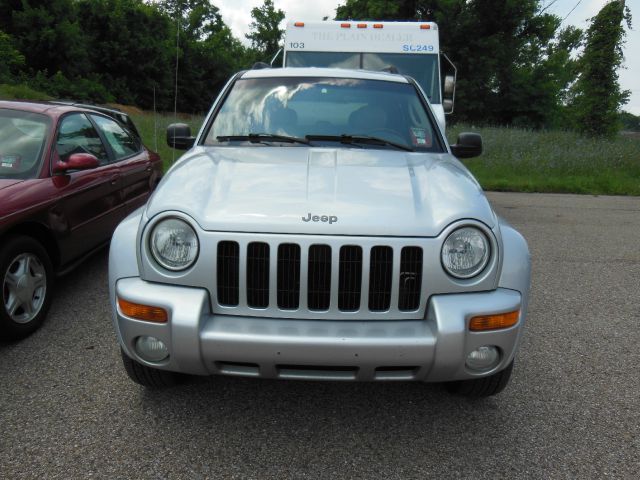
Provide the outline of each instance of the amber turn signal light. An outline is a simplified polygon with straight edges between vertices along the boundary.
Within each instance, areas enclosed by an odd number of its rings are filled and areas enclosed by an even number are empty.
[[[167,322],[168,318],[167,312],[163,308],[139,304],[128,301],[118,297],[118,304],[122,313],[126,316],[136,319],[146,321],[158,323],[163,323]]]
[[[474,331],[483,331],[501,329],[512,327],[514,325],[518,322],[519,314],[519,310],[516,311],[499,314],[478,316],[472,317],[469,323],[469,330]]]

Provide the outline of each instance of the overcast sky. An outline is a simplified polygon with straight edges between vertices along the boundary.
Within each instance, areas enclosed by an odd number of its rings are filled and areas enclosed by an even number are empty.
[[[631,101],[623,108],[640,116],[640,54],[634,55],[630,52],[640,52],[640,3],[636,0],[627,0],[634,22],[634,29],[628,33],[625,49],[625,69],[620,72],[620,81],[623,88],[631,91]],[[274,0],[275,6],[285,12],[287,20],[320,20],[324,17],[334,18],[336,6],[343,4],[345,0]],[[548,11],[566,19],[564,24],[572,24],[584,29],[588,26],[587,19],[595,15],[608,0],[543,0],[543,6],[553,2]],[[214,4],[219,8],[224,20],[230,27],[236,36],[246,43],[245,35],[249,30],[249,25],[251,21],[250,11],[254,7],[262,5],[263,0],[214,0]],[[441,31],[441,35],[446,35],[445,31]]]

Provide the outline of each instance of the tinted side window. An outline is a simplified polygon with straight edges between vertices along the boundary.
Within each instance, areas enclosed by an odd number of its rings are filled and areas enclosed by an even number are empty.
[[[97,157],[101,164],[105,164],[109,161],[106,149],[93,125],[85,115],[80,113],[66,116],[61,123],[56,142],[56,149],[61,161],[67,161],[70,156],[75,153],[88,153]]]
[[[116,122],[110,119],[101,116],[91,115],[109,144],[115,155],[117,160],[130,156],[140,151],[140,145],[136,137],[131,133]]]

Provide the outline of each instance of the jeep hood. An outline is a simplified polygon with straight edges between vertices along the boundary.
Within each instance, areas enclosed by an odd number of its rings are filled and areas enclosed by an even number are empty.
[[[181,211],[192,217],[203,229],[218,231],[373,236],[436,236],[451,222],[464,218],[474,218],[493,228],[495,217],[479,185],[460,162],[449,154],[430,154],[377,149],[285,147],[256,146],[252,147],[197,147],[181,158],[167,174],[148,203],[146,215],[150,218],[164,211]],[[323,222],[323,217],[338,217],[334,223]]]

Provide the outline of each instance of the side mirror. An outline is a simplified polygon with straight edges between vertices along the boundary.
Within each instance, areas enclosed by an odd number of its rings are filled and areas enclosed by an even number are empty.
[[[444,74],[442,88],[442,102],[444,113],[449,114],[453,113],[455,96],[455,89],[457,73],[457,70],[455,66],[445,53],[441,52],[441,68]]]
[[[454,106],[454,102],[455,88],[456,79],[454,75],[445,75],[444,79],[443,92],[443,101],[442,101],[444,113],[449,114],[453,113]]]
[[[474,133],[460,133],[456,144],[450,146],[453,155],[459,158],[472,158],[481,155],[483,148],[481,135]]]
[[[100,164],[99,160],[94,155],[87,153],[75,153],[70,156],[66,162],[58,161],[53,168],[54,173],[64,173],[70,170],[86,170],[98,167]]]
[[[190,128],[187,124],[181,123],[177,123],[175,124],[170,124],[167,128],[167,142],[168,146],[179,150],[188,150],[194,145],[195,139],[191,134]]]
[[[443,107],[444,113],[447,114],[453,113],[454,101],[448,98],[444,98],[442,103]]]
[[[455,90],[455,79],[454,75],[445,75],[444,80],[443,93],[445,98],[452,98],[454,94]]]

